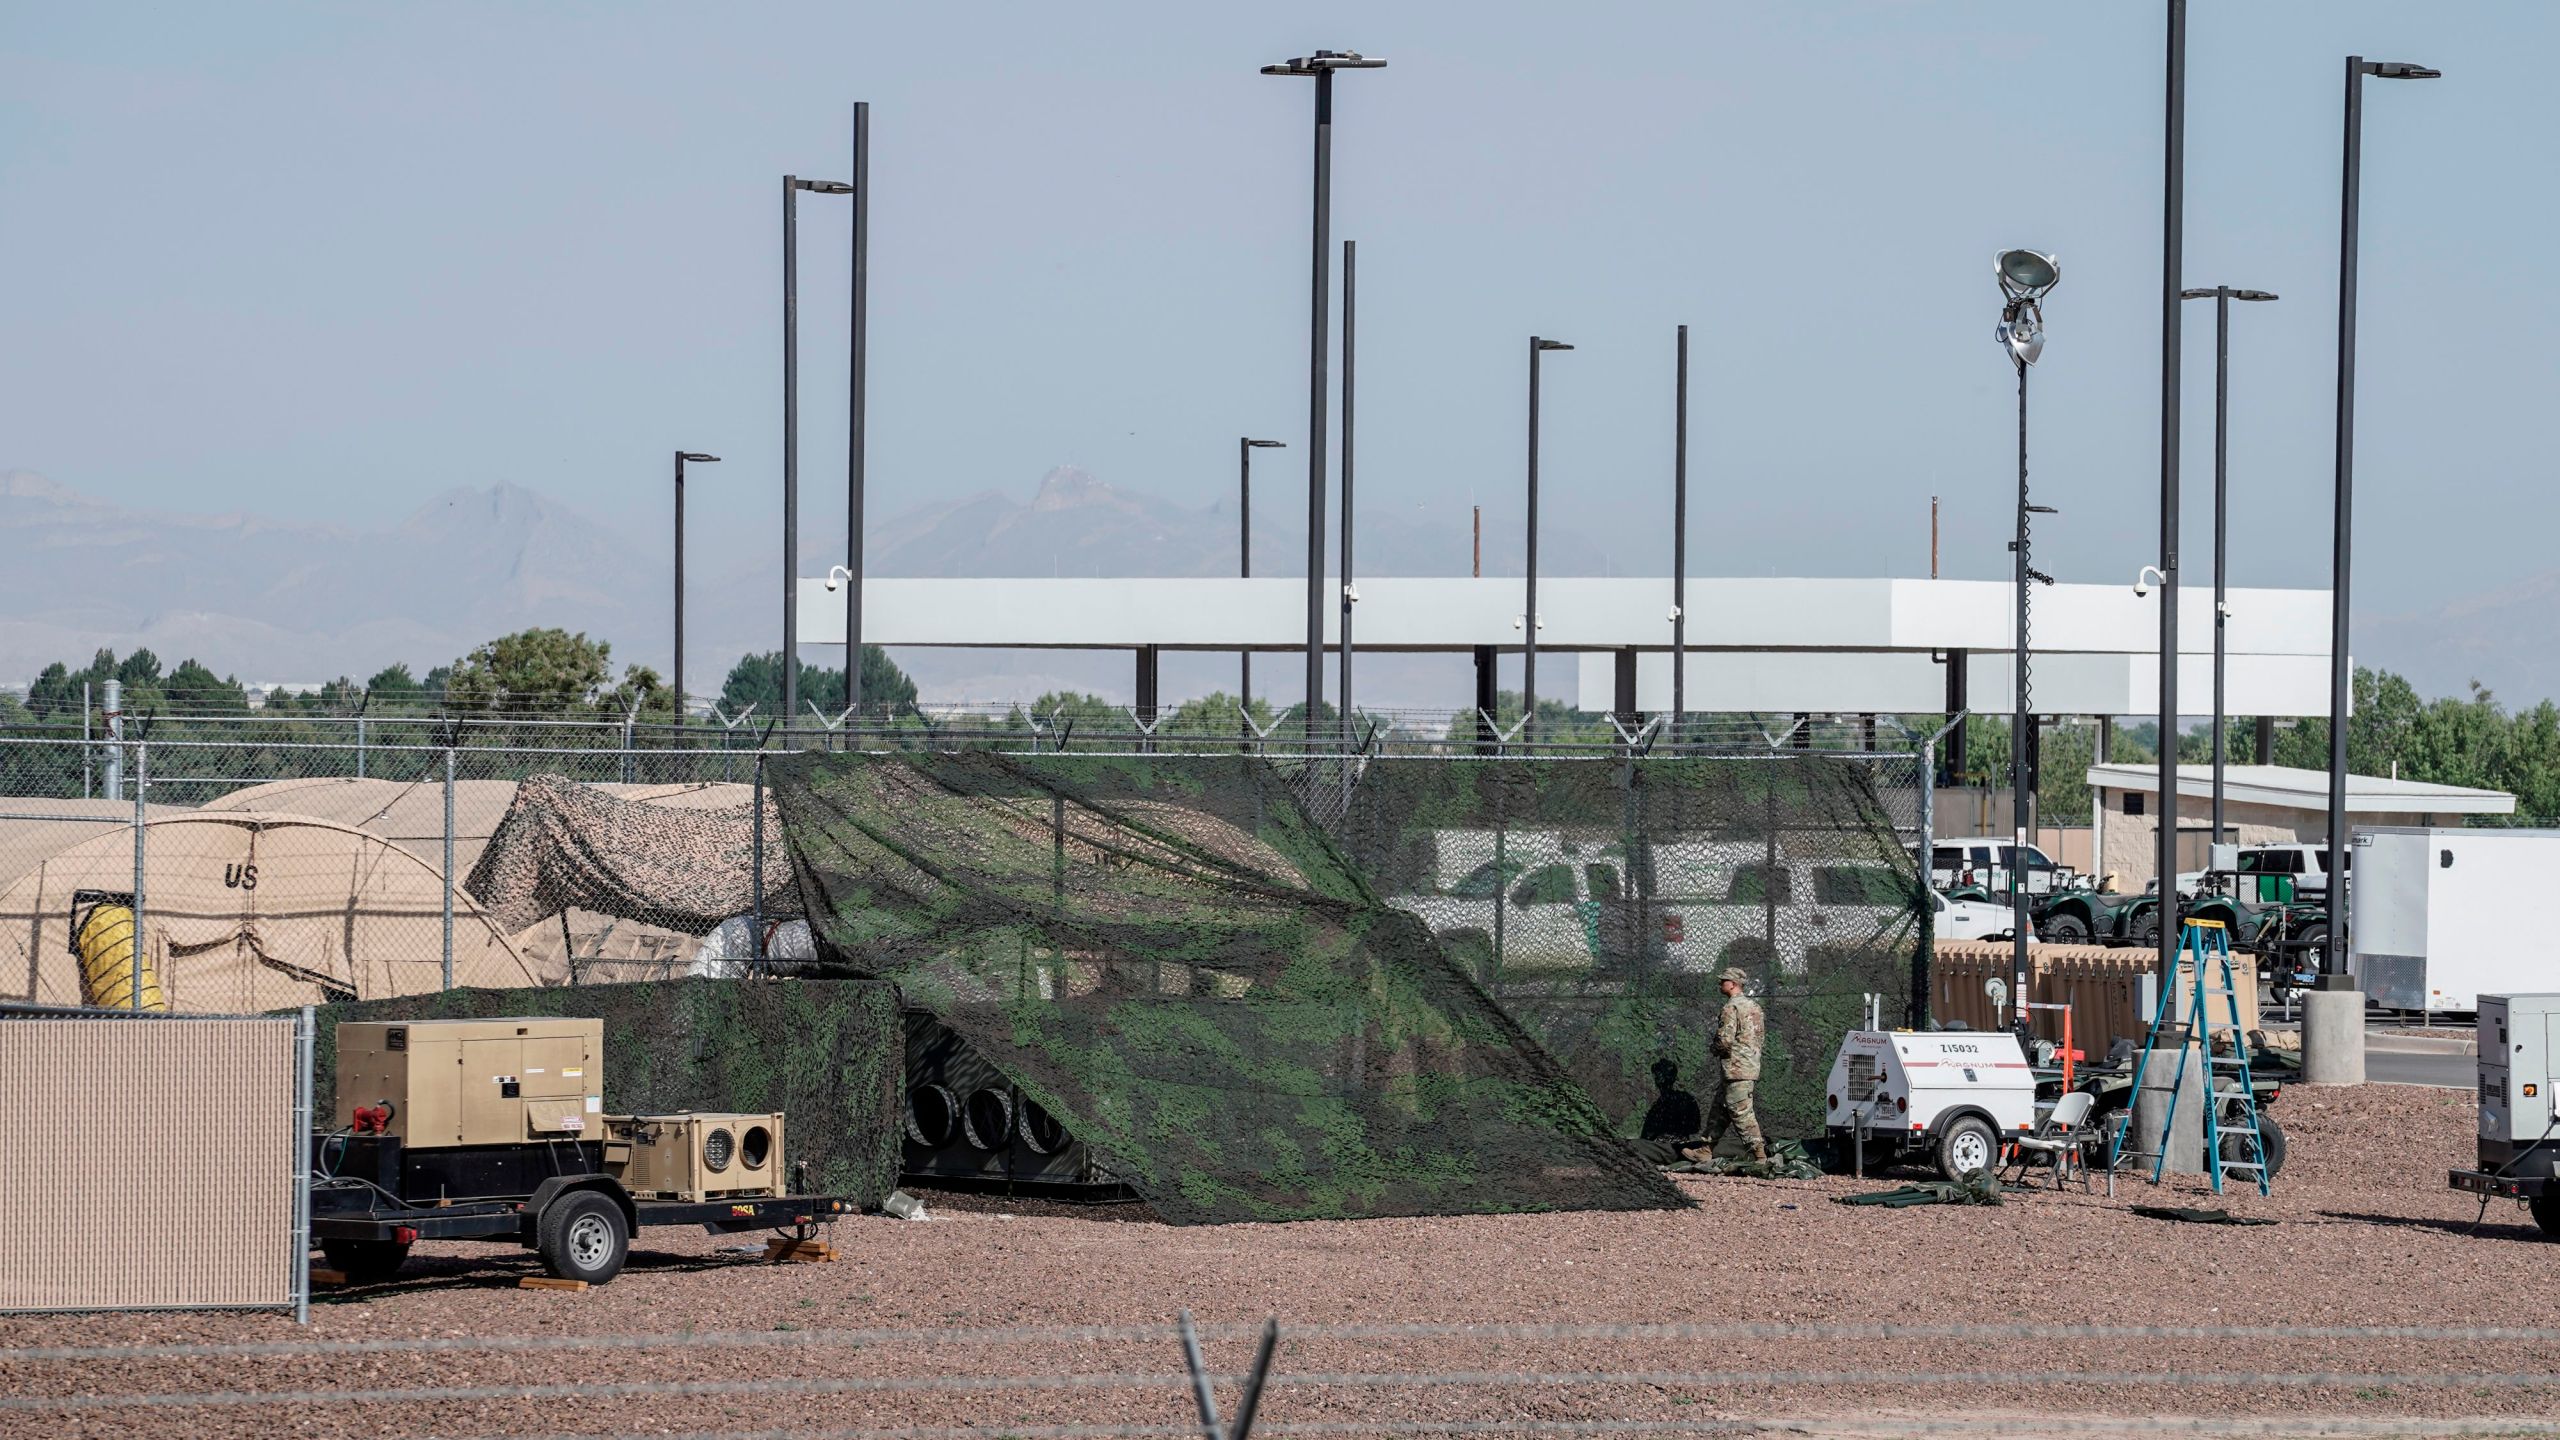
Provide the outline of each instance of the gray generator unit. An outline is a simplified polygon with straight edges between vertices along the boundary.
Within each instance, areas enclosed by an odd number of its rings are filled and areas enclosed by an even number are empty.
[[[2477,1000],[2478,1088],[2478,1169],[2450,1171],[2451,1187],[2473,1193],[2524,1201],[2546,1237],[2560,1238],[2560,1089],[2560,994],[2481,995]]]
[[[903,1171],[908,1179],[1039,1188],[1087,1199],[1118,1198],[1127,1193],[1121,1182],[1100,1167],[1091,1151],[960,1036],[923,1009],[904,1011],[906,1046]]]

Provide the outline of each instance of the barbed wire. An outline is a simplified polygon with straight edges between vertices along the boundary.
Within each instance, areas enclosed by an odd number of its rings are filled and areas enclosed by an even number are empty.
[[[2560,1328],[2462,1325],[2146,1325],[2046,1322],[1850,1323],[1796,1322],[1482,1324],[1455,1321],[1289,1325],[1282,1338],[1292,1344],[1389,1340],[1719,1342],[1744,1341],[1831,1343],[1874,1340],[1977,1342],[2300,1340],[2547,1344],[2560,1342]],[[794,1331],[669,1332],[620,1334],[411,1337],[344,1340],[28,1347],[0,1351],[0,1361],[95,1363],[168,1359],[325,1357],[414,1353],[506,1353],[677,1348],[810,1348],[891,1346],[1128,1343],[1174,1340],[1179,1333],[1172,1324],[1137,1325],[817,1329]],[[1195,1327],[1203,1339],[1253,1338],[1258,1324],[1203,1323]]]

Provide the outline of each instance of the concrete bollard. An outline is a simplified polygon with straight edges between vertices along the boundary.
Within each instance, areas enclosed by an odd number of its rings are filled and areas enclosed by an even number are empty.
[[[2365,995],[2355,990],[2313,989],[2301,996],[2303,1081],[2310,1084],[2359,1085],[2365,1083]]]
[[[2189,1044],[2173,1049],[2165,1045],[2153,1053],[2145,1073],[2143,1091],[2133,1097],[2132,1149],[2148,1154],[2166,1149],[2166,1174],[2196,1174],[2204,1172],[2203,1117],[2207,1091],[2206,1071],[2200,1046]],[[2171,1094],[2182,1085],[2173,1122],[2169,1116]],[[2175,1125],[2164,1147],[2160,1140],[2164,1122]],[[2147,1177],[2151,1166],[2138,1160],[2134,1173]]]

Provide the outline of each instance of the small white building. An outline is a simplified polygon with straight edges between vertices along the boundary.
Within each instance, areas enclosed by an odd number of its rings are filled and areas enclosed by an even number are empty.
[[[2228,765],[2225,769],[2224,843],[2251,844],[2317,843],[2327,840],[2328,777],[2326,771],[2269,765]],[[2159,818],[2157,766],[2147,764],[2101,764],[2089,768],[2086,779],[2093,792],[2098,875],[2114,874],[2118,889],[2137,892],[2155,877]],[[2516,797],[2505,792],[2351,774],[2347,780],[2346,810],[2351,833],[2357,825],[2460,826],[2476,815],[2512,815]],[[2180,869],[2202,869],[2211,843],[2211,766],[2183,763],[2177,772]]]

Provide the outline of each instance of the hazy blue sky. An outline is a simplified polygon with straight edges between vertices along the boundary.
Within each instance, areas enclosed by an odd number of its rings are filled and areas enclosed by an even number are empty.
[[[0,461],[127,503],[382,522],[451,484],[522,481],[654,539],[664,533],[666,453],[681,444],[728,456],[696,493],[702,574],[767,553],[778,506],[778,175],[845,173],[851,101],[874,102],[874,505],[1031,484],[1054,463],[1202,504],[1225,495],[1239,431],[1303,436],[1308,85],[1256,76],[1257,64],[1331,45],[1392,59],[1339,85],[1336,234],[1362,242],[1362,495],[1465,531],[1471,496],[1511,509],[1522,465],[1522,344],[1532,330],[1577,343],[1548,369],[1549,515],[1610,544],[1618,571],[1667,568],[1672,325],[1695,333],[1695,569],[1725,573],[1925,574],[1929,495],[1945,496],[1950,574],[2000,574],[2011,456],[2009,368],[1992,343],[1994,249],[2035,244],[2063,260],[2034,412],[2043,566],[2068,580],[2126,579],[2153,548],[2160,227],[2161,4],[1161,5],[8,5],[0,9]],[[2282,291],[2235,320],[2237,579],[2288,585],[2325,581],[2342,54],[2431,62],[2444,81],[2368,86],[2359,512],[2365,613],[2415,608],[2544,570],[2559,510],[2548,455],[2560,298],[2549,264],[2560,90],[2547,80],[2560,6],[2196,0],[2191,37],[2187,278]],[[843,436],[843,202],[804,200],[804,467],[810,572],[837,557]],[[2210,468],[2211,309],[2196,305],[2187,332],[2190,511],[2202,524]]]

